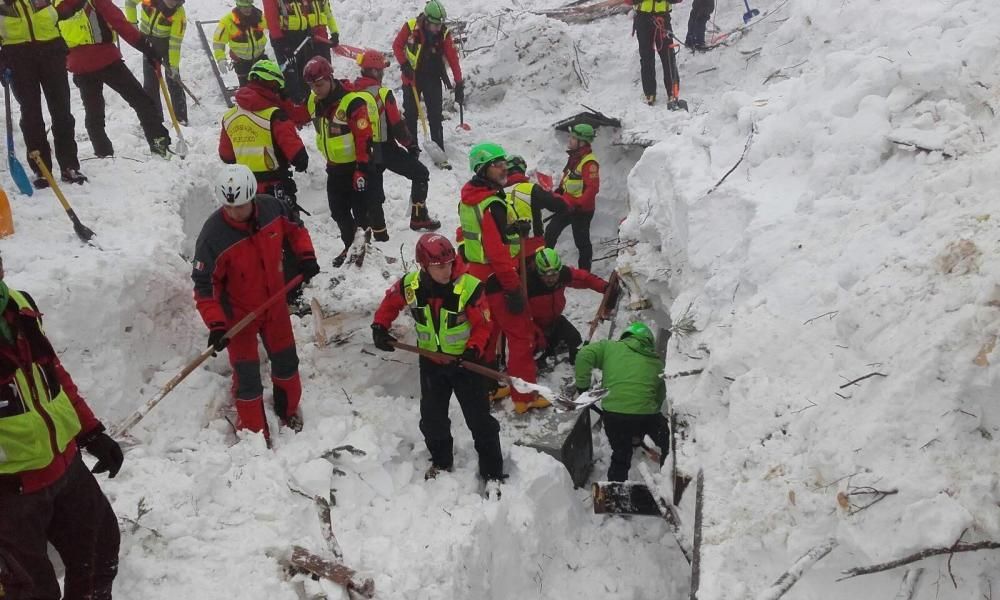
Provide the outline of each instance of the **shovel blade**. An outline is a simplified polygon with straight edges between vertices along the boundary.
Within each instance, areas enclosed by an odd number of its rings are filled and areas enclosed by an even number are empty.
[[[188,152],[188,146],[186,140],[180,138],[175,146],[174,151],[181,159],[185,158]]]
[[[16,157],[10,154],[8,162],[11,175],[18,189],[21,193],[30,197],[33,195],[33,187],[25,171],[23,166]]]
[[[745,24],[748,24],[752,19],[760,14],[759,9],[751,9],[743,15],[743,20]]]

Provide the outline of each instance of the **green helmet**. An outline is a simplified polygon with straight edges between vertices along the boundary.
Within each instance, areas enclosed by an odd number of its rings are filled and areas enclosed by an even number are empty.
[[[248,75],[248,80],[256,80],[276,82],[279,89],[284,88],[285,82],[283,72],[277,63],[271,60],[266,59],[262,59],[253,64]]]
[[[537,270],[540,274],[545,274],[559,271],[563,265],[557,251],[551,248],[544,247],[539,249],[535,254],[535,263]]]
[[[527,169],[526,162],[524,158],[518,155],[510,155],[506,157],[508,168],[508,172],[516,172],[525,173]]]
[[[638,321],[631,323],[621,335],[619,339],[625,339],[626,337],[633,336],[642,341],[649,344],[653,344],[655,341],[654,334],[648,326],[642,322]]]
[[[506,153],[504,149],[497,144],[490,142],[486,142],[475,145],[471,150],[469,156],[469,164],[472,172],[478,174],[483,167],[497,160],[502,160],[506,159]]]
[[[588,143],[592,142],[595,138],[596,133],[592,125],[584,123],[578,123],[570,128],[569,133],[575,138]]]
[[[238,7],[253,7],[254,5],[254,0],[235,0],[235,5]]]
[[[428,22],[435,24],[442,24],[447,17],[446,11],[442,3],[438,0],[429,0],[425,6],[424,10],[424,14]]]

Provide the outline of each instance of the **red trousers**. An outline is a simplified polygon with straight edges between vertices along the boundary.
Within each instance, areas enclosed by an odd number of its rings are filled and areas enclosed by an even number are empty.
[[[506,337],[508,346],[507,367],[508,374],[534,384],[537,380],[536,365],[534,359],[535,342],[534,337],[534,328],[527,308],[519,314],[512,314],[507,308],[503,293],[497,292],[486,295],[490,311],[495,324],[486,351],[487,358],[496,356],[498,339],[501,333]],[[533,394],[526,394],[519,392],[511,386],[511,396],[514,402],[529,402],[533,400]]]
[[[252,323],[231,339],[227,348],[230,362],[233,369],[233,385],[232,390],[238,414],[238,428],[267,433],[263,402],[263,393],[257,337],[261,337],[271,365],[271,377],[274,394],[274,407],[277,415],[283,422],[289,417],[297,414],[301,395],[301,383],[298,371],[298,361],[290,318],[284,305],[280,304]],[[227,326],[235,324],[235,320]]]

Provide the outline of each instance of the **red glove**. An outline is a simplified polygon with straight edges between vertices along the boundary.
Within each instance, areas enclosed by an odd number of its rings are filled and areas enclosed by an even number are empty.
[[[352,186],[354,191],[361,192],[366,191],[367,187],[366,170],[358,167],[354,172],[352,178]]]

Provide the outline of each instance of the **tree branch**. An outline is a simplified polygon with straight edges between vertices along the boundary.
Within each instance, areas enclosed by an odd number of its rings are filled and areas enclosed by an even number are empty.
[[[836,580],[840,581],[863,575],[889,570],[933,556],[991,549],[1000,549],[1000,542],[990,541],[963,544],[957,543],[951,547],[937,548],[930,548],[893,561],[862,567],[857,567],[843,571],[844,576]]]

